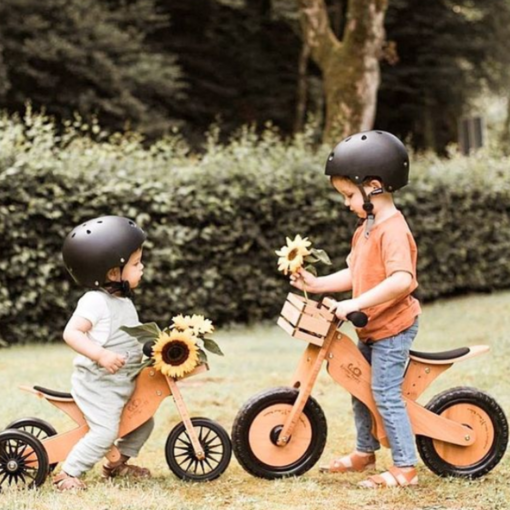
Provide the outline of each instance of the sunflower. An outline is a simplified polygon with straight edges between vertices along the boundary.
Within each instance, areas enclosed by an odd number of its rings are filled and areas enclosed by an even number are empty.
[[[278,270],[287,275],[289,270],[292,274],[296,272],[304,265],[304,258],[312,253],[308,249],[312,244],[306,237],[302,238],[297,234],[293,241],[286,237],[287,245],[282,247],[280,250],[275,252],[279,257],[278,262]]]
[[[211,321],[207,319],[202,315],[184,316],[181,314],[172,319],[173,323],[172,328],[173,329],[181,331],[185,331],[191,329],[195,335],[199,336],[214,332],[214,328]]]
[[[190,330],[184,331],[173,330],[170,333],[162,332],[153,348],[154,367],[168,377],[177,378],[182,377],[192,371],[199,363],[199,349],[196,343],[196,339]]]

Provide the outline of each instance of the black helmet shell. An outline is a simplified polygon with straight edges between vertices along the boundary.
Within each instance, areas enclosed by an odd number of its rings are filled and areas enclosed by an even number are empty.
[[[64,263],[66,268],[77,283],[87,288],[98,288],[104,284],[108,271],[113,268],[123,266],[128,260],[133,252],[140,248],[147,237],[144,231],[131,219],[118,216],[101,216],[87,221],[73,229],[67,236],[64,242],[62,252]]]
[[[342,176],[348,178],[357,185],[361,185],[366,178],[372,177],[380,179],[386,191],[394,191],[403,187],[408,183],[409,169],[409,159],[407,151],[403,143],[394,135],[384,131],[374,130],[355,134],[344,139],[336,146],[329,156],[326,165],[325,173],[329,176]]]

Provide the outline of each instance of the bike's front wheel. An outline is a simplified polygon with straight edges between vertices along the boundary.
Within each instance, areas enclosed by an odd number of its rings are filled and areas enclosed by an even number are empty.
[[[284,387],[267,390],[252,397],[239,411],[233,424],[232,435],[234,454],[241,465],[246,471],[255,476],[268,479],[274,479],[290,476],[298,476],[303,474],[314,466],[320,457],[325,447],[327,435],[327,424],[325,416],[319,404],[310,396],[287,444],[279,447],[277,441],[284,424],[291,411],[299,393],[296,389]]]
[[[440,476],[447,476],[476,478],[484,475],[493,469],[500,461],[506,450],[509,436],[508,423],[502,408],[491,396],[477,389],[466,387],[458,387],[446,391],[433,398],[426,406],[428,410],[462,424],[475,432],[476,440],[471,446],[460,446],[418,435],[416,439],[419,453],[422,459],[429,469]]]
[[[183,422],[175,426],[168,436],[165,448],[165,453],[168,466],[175,475],[185,481],[210,481],[219,477],[227,468],[231,459],[232,449],[231,441],[225,429],[215,421],[205,418],[192,418],[191,421],[204,454],[203,460],[197,458],[190,438]]]

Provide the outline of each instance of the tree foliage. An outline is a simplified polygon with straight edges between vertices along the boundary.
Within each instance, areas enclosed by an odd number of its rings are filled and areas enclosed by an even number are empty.
[[[298,34],[280,17],[276,16],[269,0],[255,0],[243,3],[212,0],[188,0],[184,2],[172,2],[158,0],[158,8],[173,20],[172,37],[168,37],[167,29],[161,26],[150,38],[171,54],[177,54],[187,81],[189,100],[175,105],[175,115],[187,122],[188,132],[201,137],[212,122],[219,121],[224,131],[230,134],[242,125],[255,123],[262,127],[269,120],[287,134],[292,130],[296,88],[296,66],[300,44]]]
[[[0,105],[10,111],[22,111],[27,101],[60,118],[70,118],[75,111],[85,117],[97,116],[102,124],[118,129],[128,121],[146,131],[169,126],[171,120],[164,112],[165,107],[179,99],[183,86],[181,70],[172,54],[154,51],[146,42],[148,34],[162,25],[168,27],[168,18],[156,13],[153,0],[144,0],[99,2],[92,0],[3,0],[0,4],[0,36],[7,88],[3,95]]]
[[[386,22],[387,38],[395,44],[396,58],[393,63],[384,63],[382,69],[382,84],[380,89],[377,126],[412,140],[416,148],[430,148],[443,153],[446,145],[457,139],[457,124],[460,117],[470,111],[471,101],[484,90],[500,91],[507,88],[510,55],[507,48],[510,35],[510,2],[506,0],[494,0],[490,2],[476,2],[472,0],[430,0],[426,2],[415,2],[411,0],[390,0]]]
[[[307,112],[322,117],[325,104],[343,104],[354,119],[358,105],[349,93],[361,88],[358,71],[366,64],[359,40],[347,59],[344,42],[351,8],[362,8],[369,0],[313,0],[327,8],[324,18],[332,49],[343,55],[329,66],[326,88],[335,83],[344,94],[329,97],[322,92],[323,71],[309,59],[299,23],[299,3],[295,0],[189,0],[180,3],[161,0],[3,0],[0,4],[0,108],[22,113],[27,100],[59,118],[72,118],[75,111],[86,117],[98,115],[101,125],[114,131],[128,124],[154,137],[166,132],[170,126],[178,125],[195,146],[204,140],[203,134],[212,122],[218,121],[227,136],[244,124],[256,123],[262,128],[268,120],[290,135]],[[381,76],[375,125],[411,140],[417,149],[431,147],[441,152],[456,136],[458,118],[469,109],[471,99],[483,90],[506,91],[510,62],[507,42],[510,38],[510,1],[434,0],[419,3],[408,0],[389,0],[385,21],[386,43],[372,59],[372,70],[381,58]],[[364,88],[377,86],[377,71]],[[350,126],[349,131],[370,126],[359,122]],[[308,0],[300,5],[313,5]]]

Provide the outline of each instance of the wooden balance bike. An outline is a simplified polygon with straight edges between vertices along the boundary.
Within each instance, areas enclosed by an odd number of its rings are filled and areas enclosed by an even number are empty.
[[[289,293],[277,324],[291,335],[309,342],[289,387],[280,387],[264,391],[252,397],[239,411],[233,424],[232,439],[235,456],[243,468],[252,475],[268,479],[302,475],[316,464],[324,449],[327,435],[327,422],[323,411],[311,394],[322,365],[326,361],[329,375],[350,393],[364,403],[372,414],[372,432],[383,446],[389,447],[381,416],[377,410],[371,391],[371,368],[350,338],[337,331],[342,322],[327,310],[331,301],[326,298],[321,303]],[[436,396],[424,407],[415,401],[439,375],[455,363],[478,355],[489,350],[488,346],[474,346],[436,353],[411,352],[402,387],[403,394],[421,458],[428,468],[438,475],[474,478],[487,474],[499,463],[505,452],[508,441],[508,422],[502,409],[490,395],[470,387],[458,387],[447,390]],[[348,317],[355,326],[364,327],[368,318],[361,312],[355,312]]]
[[[144,423],[154,415],[163,399],[172,395],[182,421],[174,427],[168,436],[165,447],[166,461],[171,471],[179,478],[186,481],[210,481],[220,476],[228,467],[231,457],[232,450],[230,438],[222,426],[208,418],[190,418],[189,414],[175,379],[168,377],[151,367],[143,368],[137,379],[135,391],[125,407],[121,418],[119,437],[123,437]],[[44,483],[49,473],[54,470],[57,464],[65,459],[73,447],[88,431],[87,423],[71,394],[54,391],[37,386],[20,388],[45,399],[71,417],[77,424],[76,428],[60,434],[48,423],[36,418],[23,418],[10,423],[4,431],[0,433],[0,491],[2,486],[37,487]],[[113,462],[120,458],[120,451],[113,445],[106,457]],[[200,365],[185,377],[189,377],[207,371],[207,365]],[[150,356],[153,349],[144,347],[144,352]]]

